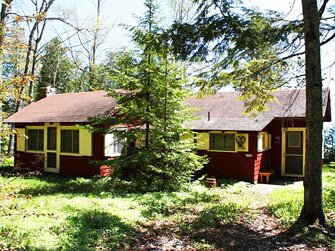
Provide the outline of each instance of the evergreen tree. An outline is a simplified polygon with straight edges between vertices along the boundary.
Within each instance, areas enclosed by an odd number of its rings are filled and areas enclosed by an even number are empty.
[[[320,55],[320,47],[334,39],[333,33],[334,27],[330,18],[322,18],[330,1],[302,0],[303,20],[288,21],[278,13],[274,11],[262,13],[239,6],[240,1],[232,0],[192,0],[199,5],[198,14],[195,21],[190,24],[176,24],[171,28],[172,39],[176,41],[175,51],[185,58],[192,58],[211,59],[211,69],[200,77],[206,80],[200,80],[200,86],[204,88],[220,89],[222,84],[233,83],[236,89],[243,91],[242,98],[246,103],[248,112],[258,112],[266,109],[266,103],[273,98],[270,92],[286,83],[297,81],[297,87],[306,86],[306,172],[304,180],[304,204],[300,217],[305,223],[312,224],[318,220],[320,224],[326,225],[322,201],[322,128],[323,124],[322,109],[322,85]],[[305,62],[300,61],[300,56],[296,63],[297,68],[292,68],[292,58],[305,54]]]
[[[141,21],[139,27],[129,27],[133,35],[133,40],[138,46],[138,53],[132,61],[137,61],[136,65],[132,65],[132,70],[125,70],[121,80],[117,84],[122,90],[111,90],[111,96],[117,100],[119,104],[111,116],[99,121],[95,125],[105,124],[114,126],[127,125],[129,130],[120,130],[115,126],[109,131],[113,133],[126,145],[126,153],[110,163],[115,167],[114,177],[118,177],[124,180],[131,181],[135,184],[136,190],[146,190],[177,189],[184,183],[190,180],[195,171],[201,168],[205,159],[195,153],[193,140],[179,140],[181,136],[186,135],[189,131],[182,126],[190,120],[193,111],[184,104],[188,92],[182,88],[186,80],[181,78],[183,69],[168,53],[168,47],[165,41],[161,39],[162,30],[158,27],[155,17],[156,7],[152,0],[147,0],[145,3],[147,10],[145,17]]]
[[[67,49],[62,46],[62,43],[59,38],[56,37],[49,42],[44,49],[44,55],[41,60],[42,68],[41,66],[40,77],[38,83],[36,86],[35,96],[35,100],[41,99],[39,91],[41,87],[45,87],[49,86],[55,88],[56,88],[57,93],[63,93],[72,91],[73,87],[72,83],[74,78],[73,73],[74,67],[71,61],[66,54]]]

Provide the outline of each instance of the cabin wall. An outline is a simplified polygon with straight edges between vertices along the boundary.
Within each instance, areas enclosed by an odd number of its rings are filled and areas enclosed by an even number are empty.
[[[198,155],[206,155],[210,161],[205,165],[204,169],[197,174],[199,175],[207,173],[208,177],[223,178],[232,178],[244,180],[248,181],[253,183],[258,181],[259,171],[261,167],[266,168],[268,161],[267,157],[267,153],[258,153],[257,148],[257,136],[258,132],[242,132],[248,134],[248,152],[222,152],[210,150],[198,150]]]
[[[65,176],[84,177],[88,178],[100,174],[100,167],[91,162],[96,161],[105,160],[104,153],[104,138],[102,134],[98,133],[92,133],[92,156],[81,156],[77,154],[72,155],[59,153],[59,166],[60,168],[59,173]],[[41,152],[36,153],[21,151],[17,151],[17,143],[18,141],[16,137],[15,143],[15,147],[14,156],[15,165],[21,168],[32,170],[36,170],[43,171],[45,166],[45,153]],[[16,124],[14,128],[26,128],[26,126],[44,126],[44,123],[34,124]],[[67,124],[61,124],[61,126],[73,126],[74,124],[65,123]]]
[[[93,152],[92,156],[74,156],[60,155],[60,174],[65,176],[82,177],[88,178],[100,174],[100,165],[95,165],[91,162],[94,161],[105,160],[104,154],[104,147],[103,149],[104,140],[103,136],[99,133],[93,133]]]
[[[296,127],[298,128],[302,128],[306,127],[306,123],[305,123],[304,119],[294,119],[296,120],[288,119],[274,119],[266,128],[266,129],[272,136],[272,147],[268,157],[269,159],[269,169],[273,169],[276,170],[276,176],[281,176],[282,156],[282,128],[292,128]]]

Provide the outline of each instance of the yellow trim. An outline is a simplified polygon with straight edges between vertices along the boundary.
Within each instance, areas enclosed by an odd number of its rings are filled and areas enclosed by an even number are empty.
[[[198,145],[197,149],[200,150],[209,150],[210,145],[209,140],[210,142],[209,133],[197,133],[197,141]]]
[[[180,139],[181,141],[185,141],[190,139],[194,139],[194,133],[188,133],[188,134],[181,136]]]
[[[222,134],[235,134],[234,142],[235,148],[235,150],[233,151],[222,150],[210,149],[210,142],[209,145],[209,150],[207,151],[214,152],[224,152],[233,153],[237,153],[238,146],[236,145],[238,145],[236,141],[236,137],[237,133],[236,131],[225,131],[223,132],[219,132]],[[209,135],[209,143],[210,141],[210,135],[212,132],[210,132]],[[216,133],[218,132],[213,132],[215,133]]]
[[[248,152],[249,148],[249,136],[248,138],[249,134],[247,133],[237,133],[235,136],[235,141],[236,141],[235,143],[237,147],[237,152]],[[236,140],[237,137],[245,137],[246,140],[245,141],[242,146],[242,147],[239,146]]]
[[[46,139],[45,130],[45,126],[26,126],[26,130],[29,131],[27,130],[43,130],[43,149],[42,151],[30,150],[29,150],[27,145],[28,143],[29,137],[28,140],[26,140],[25,145],[27,154],[28,153],[44,153],[46,149],[45,145]],[[28,132],[27,131],[27,134],[28,136]]]
[[[26,126],[26,129],[20,128],[17,129],[19,135],[24,134],[23,131],[30,129],[40,129],[44,130],[44,142],[43,151],[26,150],[27,141],[22,138],[20,141],[18,136],[17,150],[20,149],[22,150],[22,141],[24,145],[24,151],[28,153],[44,153],[45,158],[44,163],[44,170],[47,172],[60,173],[60,155],[67,156],[92,156],[92,152],[93,148],[92,143],[93,142],[92,137],[92,133],[87,129],[81,128],[77,125],[71,126],[61,126],[60,123],[45,123],[45,126]],[[79,153],[67,153],[61,152],[61,130],[79,130]],[[53,127],[57,129],[57,139],[56,150],[47,150],[47,127]],[[47,153],[56,153],[56,168],[47,168]]]
[[[92,133],[87,129],[80,128],[79,131],[79,154],[82,156],[92,156]]]
[[[260,152],[266,151],[270,149],[271,149],[271,141],[272,137],[270,133],[263,131],[265,132],[259,132],[257,135],[257,151]],[[260,146],[259,142],[260,140],[262,141]]]
[[[248,152],[249,150],[249,134],[247,133],[239,133],[236,131],[226,131],[224,132],[220,131],[210,131],[206,133],[197,133],[197,141],[199,144],[197,148],[199,150],[206,150],[210,152],[226,152],[230,153],[243,152]],[[233,151],[220,150],[210,149],[210,134],[235,134],[235,150]],[[236,137],[238,137],[239,136],[243,136],[247,139],[246,140],[243,145],[243,147],[239,147],[236,141]],[[182,138],[184,139],[187,137],[185,136]]]
[[[282,128],[282,157],[281,174],[282,176],[295,177],[304,177],[305,175],[306,154],[306,128],[301,128],[301,127],[299,128]],[[286,132],[295,132],[293,131],[299,132],[303,132],[303,173],[302,175],[286,174],[285,171],[285,165],[286,147]]]
[[[16,129],[17,133],[16,137],[17,141],[16,150],[19,151],[23,151],[23,153],[26,149],[26,132],[25,128],[18,128]]]

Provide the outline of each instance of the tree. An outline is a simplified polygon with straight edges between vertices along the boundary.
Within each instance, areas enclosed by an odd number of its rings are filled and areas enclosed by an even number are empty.
[[[80,87],[81,87],[80,91],[95,90],[103,89],[105,83],[101,82],[102,67],[99,61],[99,52],[108,35],[110,31],[110,27],[104,23],[103,18],[103,5],[105,1],[101,0],[94,0],[96,10],[94,19],[89,22],[85,18],[84,23],[79,23],[76,29],[76,33],[73,39],[68,39],[67,43],[69,44],[68,47],[73,49],[70,52],[72,56],[74,63],[78,68],[81,71],[84,82]],[[79,46],[74,46],[71,44],[79,44]],[[79,48],[77,51],[75,47]],[[78,40],[74,42],[75,39]]]
[[[324,226],[326,223],[325,216],[323,211],[322,194],[322,130],[323,126],[322,103],[322,87],[321,68],[319,32],[320,24],[319,12],[316,0],[302,0],[303,15],[304,21],[305,60],[306,88],[306,127],[307,131],[306,148],[306,172],[304,180],[304,204],[299,218],[311,224],[313,224],[317,219]],[[329,0],[324,0],[325,5]]]
[[[199,4],[198,15],[195,22],[191,24],[174,24],[171,38],[180,42],[180,46],[175,46],[175,52],[184,57],[196,59],[206,59],[210,56],[212,65],[209,72],[201,73],[199,85],[205,89],[209,87],[217,89],[233,81],[236,89],[243,91],[242,97],[246,102],[249,112],[259,112],[266,108],[266,103],[272,98],[271,93],[277,87],[286,82],[290,82],[291,78],[287,78],[288,66],[292,67],[292,58],[306,53],[305,58],[305,69],[302,75],[292,77],[297,79],[306,78],[306,90],[307,94],[306,109],[307,142],[306,153],[306,173],[304,181],[304,205],[299,218],[308,223],[313,223],[318,219],[321,224],[326,224],[322,206],[322,177],[321,169],[322,161],[321,157],[322,149],[322,109],[321,87],[322,89],[320,58],[320,45],[324,44],[335,37],[329,32],[324,32],[323,43],[319,42],[320,21],[329,0],[324,0],[318,12],[316,0],[302,0],[303,12],[303,21],[299,20],[288,22],[275,12],[261,13],[243,8],[232,8],[235,1],[219,0],[204,1],[200,0],[194,0]],[[323,24],[325,30],[330,32],[330,26]],[[278,71],[272,71],[272,67],[278,67]],[[304,66],[300,61],[297,66]],[[266,79],[265,84],[261,79]]]
[[[57,93],[63,93],[68,92],[73,90],[72,86],[74,77],[73,74],[74,66],[69,58],[66,54],[68,49],[64,48],[60,39],[56,37],[51,40],[44,48],[44,54],[40,60],[41,66],[40,75],[36,89],[35,100],[41,99],[39,91],[41,87],[45,87],[49,86],[55,88]]]
[[[1,25],[0,38],[0,45],[1,47],[3,43],[3,39],[5,31],[6,30],[4,30],[6,26],[6,20],[8,17],[8,12],[11,8],[11,7],[13,0],[4,0],[3,2],[2,0],[1,8],[0,27]]]
[[[195,17],[196,13],[196,4],[195,6],[192,0],[171,0],[169,1],[173,16],[173,21],[180,23],[187,23],[189,22]]]
[[[183,69],[168,52],[168,45],[161,38],[162,30],[158,27],[155,17],[156,7],[152,0],[147,0],[145,3],[147,10],[145,17],[140,22],[140,27],[128,27],[133,35],[133,40],[137,45],[138,50],[133,52],[135,56],[130,62],[137,62],[131,66],[132,70],[122,69],[123,77],[116,84],[123,91],[117,90],[111,91],[111,96],[117,100],[118,104],[117,108],[112,112],[112,116],[98,121],[95,125],[99,127],[103,124],[116,126],[107,131],[116,135],[118,139],[124,143],[127,150],[123,155],[109,163],[115,167],[115,176],[127,181],[132,181],[138,191],[169,189],[177,189],[186,182],[190,180],[195,171],[200,168],[204,162],[204,158],[195,154],[193,140],[179,140],[180,136],[184,135],[189,131],[183,128],[183,124],[189,120],[192,112],[184,103],[187,93],[182,87],[185,80],[179,79]],[[128,125],[129,130],[120,130],[117,125]],[[127,62],[130,55],[126,55],[120,62]],[[123,67],[129,67],[126,63]]]

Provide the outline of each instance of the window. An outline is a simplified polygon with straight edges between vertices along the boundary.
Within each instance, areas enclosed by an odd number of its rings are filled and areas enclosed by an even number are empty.
[[[123,148],[123,144],[125,142],[122,140],[117,139],[117,137],[112,133],[105,135],[105,156],[113,157],[120,156],[122,152]]]
[[[301,137],[302,133],[300,132],[289,132],[288,134],[287,132],[288,147],[295,148],[301,148],[301,144],[302,142]]]
[[[258,152],[260,152],[271,149],[271,134],[270,134],[266,132],[259,132],[257,138],[257,148]]]
[[[210,149],[213,150],[233,151],[235,151],[235,134],[233,133],[222,133],[224,134],[218,133],[211,133],[210,136]]]
[[[56,150],[57,136],[57,128],[55,127],[48,127],[47,134],[47,150]]]
[[[42,129],[28,129],[28,141],[27,148],[28,150],[37,151],[43,151],[44,149],[44,130]]]
[[[70,153],[79,153],[79,130],[61,130],[61,152]]]

